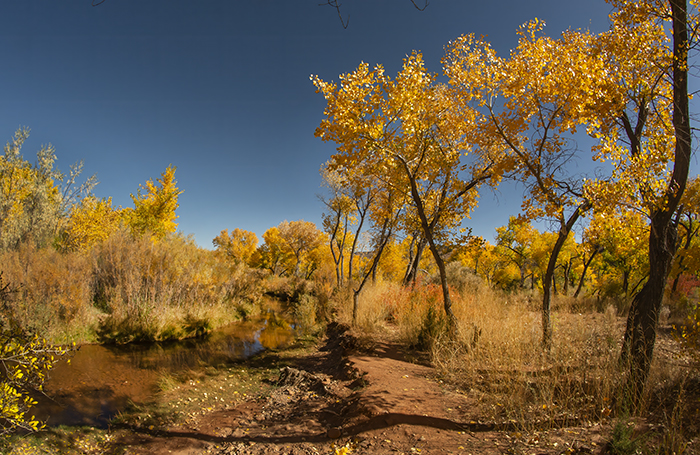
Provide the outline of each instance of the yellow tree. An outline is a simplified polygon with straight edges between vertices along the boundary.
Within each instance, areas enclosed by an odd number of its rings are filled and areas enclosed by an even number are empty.
[[[469,150],[466,140],[471,125],[463,115],[457,115],[448,87],[435,83],[435,76],[426,72],[421,53],[414,53],[405,59],[402,68],[394,79],[386,75],[383,66],[377,65],[373,70],[364,62],[355,71],[340,76],[340,84],[322,81],[318,76],[311,79],[326,99],[325,117],[316,131],[316,136],[337,143],[337,152],[331,159],[332,166],[342,171],[359,167],[365,176],[371,176],[388,187],[393,187],[400,200],[402,194],[408,195],[418,217],[422,231],[440,271],[444,308],[451,328],[456,328],[440,245],[449,234],[476,205],[479,185],[498,174],[493,165],[498,160],[487,154],[466,155]]]
[[[8,142],[4,149],[4,154],[0,156],[0,249],[15,248],[23,241],[32,241],[41,246],[51,242],[59,225],[61,214],[61,194],[57,185],[62,175],[52,167],[56,158],[53,146],[42,147],[38,153],[36,165],[32,165],[21,156],[21,149],[29,134],[29,129],[21,128],[15,132],[12,142]]]
[[[302,220],[289,222],[285,220],[281,223],[277,227],[282,244],[282,248],[287,254],[287,256],[293,258],[293,265],[289,271],[293,276],[301,276],[302,266],[306,261],[304,276],[310,276],[309,265],[315,263],[309,255],[315,250],[325,241],[324,237],[322,232],[316,228],[315,223]],[[316,268],[312,267],[311,272]]]
[[[462,265],[472,269],[474,274],[477,275],[480,273],[480,261],[482,257],[486,252],[488,242],[482,237],[469,235],[466,241],[458,247],[455,257]]]
[[[579,255],[582,262],[582,268],[577,288],[574,294],[574,298],[578,297],[584,285],[587,273],[593,261],[598,254],[602,253],[603,249],[596,231],[590,229],[590,223],[589,226],[583,231],[582,240],[578,247]]]
[[[291,268],[287,263],[291,261],[289,253],[285,248],[278,227],[271,227],[263,233],[263,239],[264,243],[257,249],[256,259],[258,260],[257,267],[269,270],[272,274],[281,276]]]
[[[700,177],[696,176],[689,182],[676,215],[677,221],[679,227],[678,250],[673,266],[672,275],[674,278],[671,292],[676,293],[680,277],[684,273],[688,272],[698,274],[700,272]]]
[[[87,196],[72,208],[68,219],[59,241],[59,247],[65,251],[84,251],[108,238],[113,233],[118,230],[122,219],[121,208],[113,209],[111,198],[99,199],[93,196]]]
[[[43,423],[27,412],[37,403],[31,396],[32,391],[42,391],[48,373],[58,361],[58,357],[66,354],[68,349],[50,344],[38,335],[30,335],[21,330],[9,308],[8,302],[13,291],[8,284],[4,284],[0,273],[0,363],[2,370],[0,377],[0,438],[17,430],[36,431],[43,427]]]
[[[408,244],[407,239],[399,242],[393,237],[386,245],[378,266],[378,272],[381,279],[391,282],[400,282],[404,277],[406,256]]]
[[[302,220],[289,222],[285,220],[277,226],[269,229],[263,234],[264,244],[258,247],[259,267],[266,268],[276,275],[284,275],[308,278],[324,260],[324,251],[321,247],[327,239],[323,232],[317,229],[314,223]]]
[[[628,204],[646,214],[649,220],[648,248],[649,258],[649,278],[633,299],[627,323],[621,358],[630,367],[626,389],[633,404],[640,402],[652,360],[659,314],[676,247],[677,232],[674,217],[684,193],[689,173],[691,150],[688,86],[688,55],[693,45],[688,28],[697,29],[697,13],[689,15],[686,0],[647,0],[643,1],[615,0],[611,30],[599,37],[600,54],[606,59],[607,77],[599,82],[597,100],[608,105],[603,111],[590,104],[598,121],[588,130],[600,139],[597,158],[612,163],[615,177],[608,182],[600,182],[592,189],[612,201]]]
[[[345,275],[345,255],[349,244],[356,245],[355,239],[350,230],[356,219],[354,215],[355,207],[351,198],[347,193],[347,186],[341,174],[328,169],[328,165],[324,164],[321,168],[323,183],[330,193],[330,198],[320,197],[326,208],[322,216],[322,223],[323,229],[329,236],[329,247],[335,265],[336,283],[338,287],[343,286]],[[355,251],[350,251],[351,256]]]
[[[257,248],[258,239],[254,232],[247,231],[236,228],[229,234],[227,229],[222,230],[219,236],[215,237],[212,242],[218,252],[236,264],[242,264],[251,265],[252,258]]]
[[[606,283],[606,287],[617,290],[623,294],[625,298],[630,294],[630,284],[633,292],[647,278],[648,262],[648,250],[645,239],[648,239],[648,224],[645,218],[637,212],[618,207],[616,211],[604,213],[596,213],[588,227],[589,235],[595,237],[602,254],[602,262],[609,271],[608,276],[615,283]]]
[[[175,210],[179,207],[178,198],[182,192],[176,187],[177,183],[174,177],[176,167],[169,166],[157,181],[157,185],[152,180],[148,180],[145,185],[139,185],[137,196],[130,194],[135,207],[124,209],[125,219],[133,233],[141,236],[147,232],[157,239],[162,239],[169,233],[175,232],[177,227]]]
[[[397,192],[395,188],[389,186],[379,190],[375,187],[372,193],[366,196],[371,197],[367,202],[366,210],[370,212],[367,216],[371,222],[371,227],[369,231],[371,236],[368,260],[364,267],[360,267],[358,271],[358,285],[353,288],[353,324],[357,323],[359,296],[370,277],[375,280],[380,261],[386,248],[394,237],[397,226],[406,204],[405,196]],[[357,238],[360,234],[359,229],[356,233]]]
[[[525,281],[528,276],[534,281],[531,246],[539,234],[531,225],[527,220],[511,216],[507,226],[503,226],[496,229],[496,245],[501,251],[502,257],[508,261],[513,263],[518,269],[520,278],[519,283],[520,288],[525,287]]]
[[[470,35],[462,36],[449,45],[444,61],[445,73],[459,94],[458,100],[465,106],[461,111],[468,112],[471,105],[478,113],[479,134],[476,138],[479,147],[497,147],[511,159],[515,170],[513,177],[525,183],[526,191],[523,203],[523,216],[528,219],[545,218],[552,220],[556,228],[557,238],[550,253],[543,279],[542,321],[543,325],[543,347],[550,348],[552,335],[550,312],[551,290],[558,261],[558,256],[575,224],[583,213],[590,208],[590,201],[583,196],[582,177],[571,163],[576,151],[574,136],[581,125],[589,121],[584,109],[590,102],[589,87],[603,72],[603,58],[586,51],[591,45],[592,37],[589,33],[566,31],[557,39],[541,36],[543,23],[536,19],[520,28],[519,46],[506,57],[499,57],[489,44]]]

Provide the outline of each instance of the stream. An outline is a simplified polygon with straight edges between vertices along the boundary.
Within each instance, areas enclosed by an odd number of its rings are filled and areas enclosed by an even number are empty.
[[[71,358],[70,364],[64,360],[60,361],[50,373],[50,377],[44,387],[46,395],[38,397],[38,404],[30,411],[50,426],[67,425],[87,425],[106,429],[110,420],[131,403],[143,403],[152,398],[157,391],[158,380],[165,373],[175,373],[188,369],[203,369],[210,365],[218,365],[226,362],[248,358],[264,350],[282,347],[292,342],[294,338],[293,326],[271,310],[257,321],[237,323],[217,329],[204,338],[162,343],[143,343],[124,345],[83,345]]]

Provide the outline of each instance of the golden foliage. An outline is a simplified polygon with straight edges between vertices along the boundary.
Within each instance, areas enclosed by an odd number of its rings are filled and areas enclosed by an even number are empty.
[[[156,239],[162,239],[169,233],[175,232],[177,228],[175,211],[178,207],[178,197],[182,192],[176,187],[177,183],[174,177],[176,167],[169,166],[157,181],[159,185],[155,184],[152,180],[148,180],[144,186],[140,185],[136,196],[130,195],[134,204],[134,209],[128,208],[123,210],[125,220],[135,234],[142,235],[148,232]]]
[[[0,363],[2,367],[2,374],[0,378],[0,438],[19,429],[30,431],[37,431],[45,426],[33,416],[28,414],[29,410],[37,402],[27,393],[32,389],[41,391],[49,370],[53,367],[60,357],[68,352],[67,348],[52,345],[37,335],[30,335],[21,330],[17,325],[8,303],[12,289],[3,283],[0,274]]]
[[[252,232],[243,230],[236,228],[229,234],[227,229],[222,230],[219,236],[215,237],[212,241],[217,251],[226,257],[230,259],[235,263],[251,264],[251,260],[256,250],[258,241],[257,236]]]
[[[65,251],[85,251],[97,244],[102,242],[119,228],[122,218],[121,208],[116,209],[112,207],[112,198],[98,199],[93,196],[87,196],[81,200],[79,204],[73,206],[65,228],[59,240],[59,248]]]

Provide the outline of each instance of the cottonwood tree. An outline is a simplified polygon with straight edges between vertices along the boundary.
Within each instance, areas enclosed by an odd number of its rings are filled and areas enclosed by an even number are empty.
[[[355,223],[356,219],[354,215],[355,206],[346,191],[346,186],[340,174],[329,169],[325,163],[321,168],[322,182],[330,193],[330,197],[321,196],[321,200],[326,207],[322,217],[323,230],[329,235],[329,246],[335,267],[336,286],[342,287],[345,277],[345,255],[349,243],[356,244],[350,229]],[[350,256],[355,252],[351,251]]]
[[[285,248],[278,227],[271,227],[263,233],[263,239],[264,243],[258,247],[255,257],[257,261],[253,264],[257,267],[268,270],[274,275],[280,276],[286,272],[288,267],[286,264],[290,261],[289,254]]]
[[[578,219],[592,205],[583,192],[581,176],[572,164],[576,151],[574,136],[581,125],[590,120],[580,113],[590,100],[587,94],[589,79],[598,77],[602,66],[599,57],[586,52],[592,38],[587,32],[564,32],[558,40],[541,35],[543,23],[536,19],[519,28],[519,45],[506,57],[499,57],[488,43],[471,35],[462,36],[449,45],[444,60],[445,73],[459,94],[458,98],[464,106],[461,112],[468,112],[470,107],[477,112],[476,121],[479,126],[478,145],[482,147],[497,147],[505,153],[515,169],[513,177],[524,183],[526,188],[523,204],[523,217],[530,220],[541,218],[550,219],[556,227],[557,237],[550,254],[543,280],[542,322],[543,328],[542,344],[547,350],[551,346],[552,330],[550,317],[551,293],[559,253]]]
[[[309,259],[309,254],[314,250],[320,247],[324,242],[324,237],[322,232],[318,230],[313,222],[309,222],[302,220],[289,222],[285,220],[278,225],[279,236],[282,241],[284,246],[294,259],[292,274],[299,277],[302,269],[302,261]],[[304,277],[308,277],[315,267],[312,261],[308,261]]]
[[[539,234],[532,226],[529,221],[517,217],[511,216],[507,225],[496,228],[496,245],[499,249],[503,258],[512,263],[518,268],[519,274],[519,287],[524,288],[527,277],[534,281],[534,277],[531,246]]]
[[[0,366],[2,370],[0,377],[0,438],[19,430],[28,431],[36,431],[44,427],[43,423],[28,412],[37,403],[31,396],[32,391],[42,391],[48,373],[63,355],[69,352],[67,348],[50,344],[38,335],[28,333],[20,328],[14,317],[10,302],[14,289],[2,281],[2,273],[0,270]]]
[[[679,228],[677,253],[673,264],[673,268],[671,273],[674,277],[671,292],[675,294],[678,288],[679,281],[682,274],[688,272],[697,274],[700,268],[700,178],[696,176],[689,182],[676,215],[676,222]]]
[[[269,229],[263,234],[264,244],[259,247],[257,253],[259,267],[268,269],[274,274],[280,276],[284,275],[308,279],[320,264],[323,259],[323,253],[319,251],[326,242],[327,238],[322,231],[318,230],[314,223],[302,220],[289,222],[285,220],[277,226]]]
[[[618,283],[615,294],[621,293],[626,298],[630,293],[634,293],[647,277],[648,265],[648,249],[647,245],[649,225],[646,219],[639,213],[619,206],[615,211],[604,213],[596,213],[591,220],[588,230],[589,234],[595,238],[597,244],[601,251],[600,261],[608,278],[604,281]]]
[[[478,186],[494,177],[496,158],[486,153],[471,154],[466,139],[470,126],[466,119],[456,113],[449,88],[435,82],[435,76],[427,72],[420,52],[405,58],[402,68],[394,79],[386,75],[383,66],[377,65],[372,71],[367,63],[361,63],[355,71],[340,76],[340,84],[324,81],[316,76],[311,79],[327,101],[325,117],[316,131],[316,136],[337,143],[337,152],[331,159],[332,167],[349,170],[359,165],[365,173],[393,188],[396,194],[407,194],[416,212],[424,235],[440,272],[444,309],[451,329],[456,329],[456,319],[453,312],[440,243],[448,237],[451,229],[459,225],[477,204]]]
[[[219,235],[212,240],[212,242],[217,252],[218,252],[235,264],[243,264],[250,265],[253,256],[257,248],[258,239],[254,232],[244,230],[236,228],[229,234],[227,229],[222,230]]]
[[[609,196],[609,200],[620,201],[645,213],[649,220],[648,250],[649,254],[649,278],[632,300],[621,356],[622,363],[628,365],[626,389],[631,406],[637,406],[641,401],[654,350],[659,313],[677,244],[677,230],[674,217],[684,193],[688,179],[691,151],[688,85],[689,53],[696,40],[697,14],[688,15],[688,5],[685,0],[657,0],[639,1],[615,0],[611,30],[600,37],[600,52],[606,59],[607,78],[600,82],[597,90],[601,104],[607,103],[604,109],[597,111],[598,122],[593,131],[600,140],[597,157],[614,165],[614,178],[606,182],[599,182],[594,191]]]
[[[356,325],[359,308],[359,297],[370,276],[374,278],[385,249],[394,236],[394,232],[406,204],[405,195],[397,192],[394,188],[388,187],[376,192],[376,196],[368,206],[368,210],[371,210],[368,217],[372,223],[371,234],[370,262],[358,274],[357,286],[353,286],[353,325]]]
[[[603,250],[601,243],[596,231],[590,229],[590,224],[583,232],[582,237],[582,241],[579,245],[579,251],[583,266],[579,279],[576,291],[574,293],[574,298],[577,298],[580,294],[583,288],[588,271],[593,261]]]
[[[12,140],[5,145],[3,155],[0,155],[0,249],[17,248],[21,242],[32,242],[37,246],[45,246],[51,243],[61,226],[65,213],[65,205],[74,201],[71,197],[94,186],[94,178],[90,179],[88,184],[76,192],[72,185],[82,169],[78,166],[74,167],[68,180],[53,166],[56,159],[55,149],[51,145],[43,146],[37,153],[34,166],[24,159],[20,151],[30,132],[28,128],[21,128],[16,131]]]
[[[176,231],[178,225],[175,221],[178,217],[175,212],[179,206],[178,198],[182,191],[178,189],[174,175],[177,168],[169,166],[158,180],[158,185],[149,179],[145,185],[139,185],[137,195],[130,194],[135,208],[127,208],[123,210],[124,219],[135,235],[143,235],[148,232],[156,239],[162,239],[168,234]]]

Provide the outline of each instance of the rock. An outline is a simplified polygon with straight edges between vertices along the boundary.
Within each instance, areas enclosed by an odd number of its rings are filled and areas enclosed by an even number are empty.
[[[295,387],[301,390],[310,390],[320,394],[328,394],[329,392],[324,383],[324,379],[317,376],[306,371],[289,367],[285,367],[280,370],[280,374],[277,383],[280,387]]]
[[[329,428],[327,431],[327,437],[331,439],[337,439],[341,437],[342,433],[340,429],[338,428]]]

